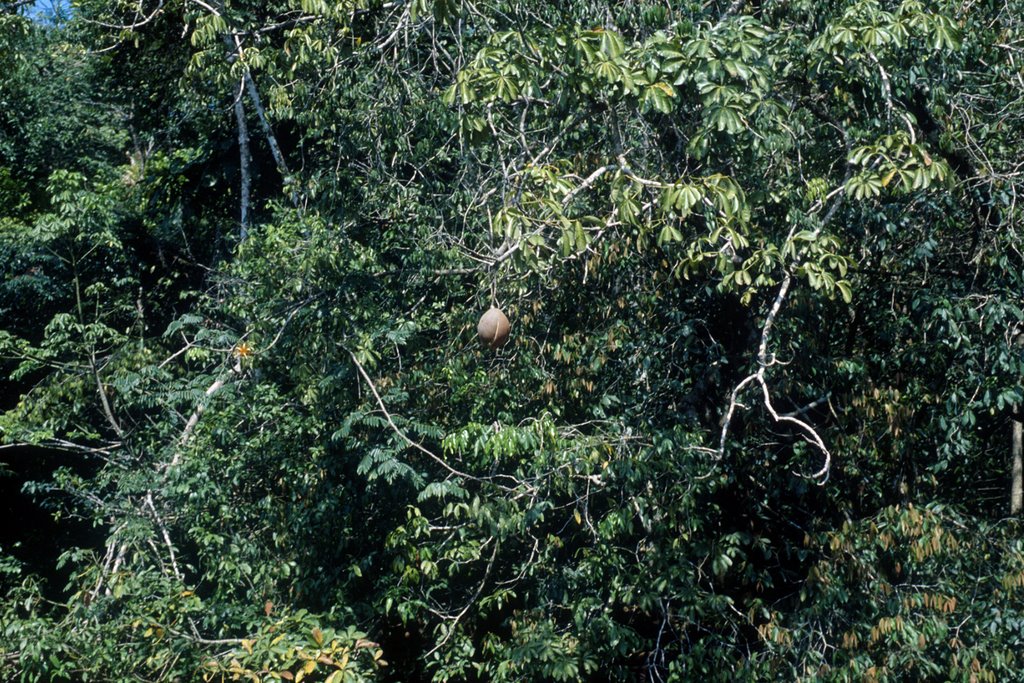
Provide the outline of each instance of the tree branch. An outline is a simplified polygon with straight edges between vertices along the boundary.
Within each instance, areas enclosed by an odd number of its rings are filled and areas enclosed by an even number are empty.
[[[240,240],[244,241],[248,236],[250,221],[251,174],[250,170],[251,160],[250,141],[243,100],[243,94],[246,78],[243,76],[239,91],[234,101],[234,111],[237,129],[237,137],[239,148],[240,176]]]
[[[768,367],[776,363],[774,356],[768,352],[769,341],[776,319],[789,290],[792,280],[792,275],[787,273],[770,308],[763,326],[757,356],[757,370],[743,379],[732,391],[726,413],[723,418],[717,457],[723,457],[732,420],[737,407],[744,407],[739,402],[740,395],[747,386],[755,382],[761,386],[764,406],[775,421],[796,425],[818,449],[824,457],[824,463],[821,469],[813,474],[811,478],[820,479],[821,484],[826,483],[830,471],[832,456],[821,437],[814,428],[793,414],[779,414],[773,406],[768,386],[765,377]]]
[[[423,453],[451,474],[459,477],[480,482],[488,480],[474,476],[456,469],[450,465],[442,458],[409,437],[397,426],[376,389],[372,380],[353,352],[346,349],[352,360],[358,372],[369,388],[386,420],[393,431],[409,446]],[[518,482],[515,478],[507,475],[499,475],[513,480]],[[511,491],[511,488],[496,484],[505,490]]]
[[[241,374],[241,358],[238,358],[229,373],[215,380],[204,392],[204,398],[196,407],[187,421],[179,440],[178,447],[169,465],[171,469],[178,465],[183,454],[183,447],[186,445],[206,408],[206,401],[224,387],[231,374]]]
[[[269,122],[258,91],[251,74],[247,66],[243,73],[242,80],[250,100],[256,113],[273,158],[283,181],[287,185],[290,181],[291,174],[277,139]],[[243,50],[239,34],[232,34],[237,56],[241,59]],[[291,195],[292,204],[297,208],[299,204],[298,195],[292,190]]]

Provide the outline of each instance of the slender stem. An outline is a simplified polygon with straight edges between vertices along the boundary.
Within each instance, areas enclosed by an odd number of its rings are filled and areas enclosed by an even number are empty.
[[[1015,414],[1012,423],[1012,449],[1011,480],[1010,514],[1016,516],[1021,514],[1024,509],[1024,424],[1019,418],[1019,414]]]
[[[353,352],[346,349],[350,356],[358,372],[369,388],[386,420],[393,431],[408,445],[426,455],[451,474],[473,481],[484,481],[484,479],[469,474],[456,469],[451,466],[442,458],[409,437],[397,426],[376,389],[372,380]],[[497,485],[505,490],[514,490],[507,487]]]

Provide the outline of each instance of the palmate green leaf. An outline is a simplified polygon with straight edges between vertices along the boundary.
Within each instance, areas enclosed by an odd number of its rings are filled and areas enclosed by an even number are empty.
[[[935,15],[932,21],[932,46],[937,50],[945,49],[954,50],[959,49],[961,42],[961,31],[952,18],[944,15]]]
[[[732,134],[740,132],[745,128],[741,114],[736,108],[729,106],[714,105],[708,108],[706,115],[711,125],[718,131],[724,131]]]
[[[850,178],[846,185],[846,191],[854,200],[860,200],[877,196],[881,193],[883,186],[883,179],[876,174],[868,173],[862,173]]]
[[[677,242],[681,242],[683,238],[682,234],[674,227],[670,225],[665,225],[660,231],[658,239],[658,245],[661,246],[668,243]]]
[[[672,101],[675,96],[675,91],[673,87],[667,83],[663,82],[657,82],[645,88],[642,101],[644,108],[667,114],[672,111],[673,107]]]
[[[617,64],[610,60],[606,60],[597,63],[595,67],[595,73],[597,77],[604,80],[609,84],[613,84],[619,81],[623,74]]]
[[[844,302],[848,304],[852,303],[853,297],[852,290],[848,282],[841,280],[836,282],[837,289],[839,290]]]
[[[625,45],[621,37],[614,31],[605,30],[600,32],[600,49],[604,54],[613,59],[620,56],[625,50]]]

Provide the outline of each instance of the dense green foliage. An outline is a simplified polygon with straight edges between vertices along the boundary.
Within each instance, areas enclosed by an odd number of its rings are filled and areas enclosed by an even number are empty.
[[[23,3],[0,3],[0,363],[4,369],[0,480],[70,530],[42,560],[30,521],[5,536],[0,555],[0,679],[24,681],[136,681],[1021,680],[1024,657],[1024,528],[1010,511],[1011,435],[1023,394],[1024,260],[1019,192],[1024,189],[1024,3],[942,1],[597,2],[307,0],[266,2],[78,0],[67,18],[29,21]],[[475,339],[476,319],[494,303],[513,321],[509,344],[493,351]],[[42,476],[25,462],[59,462]]]

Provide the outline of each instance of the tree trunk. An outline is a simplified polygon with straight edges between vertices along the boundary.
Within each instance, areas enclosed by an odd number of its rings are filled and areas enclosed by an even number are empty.
[[[251,177],[250,173],[251,161],[250,141],[243,100],[245,87],[245,78],[243,77],[240,88],[234,102],[234,110],[236,119],[240,161],[240,238],[243,242],[248,237],[251,187]]]
[[[243,76],[251,102],[256,112],[272,155],[283,179],[287,181],[291,175],[282,151],[268,120],[257,89],[250,73],[247,69]]]
[[[1020,515],[1024,507],[1024,425],[1019,418],[1020,414],[1016,413],[1012,419],[1012,444],[1010,515]]]

